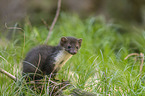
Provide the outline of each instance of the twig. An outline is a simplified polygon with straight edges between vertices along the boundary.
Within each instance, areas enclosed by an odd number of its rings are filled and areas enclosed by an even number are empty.
[[[53,86],[52,90],[49,95],[50,96],[52,96],[53,92],[53,90],[54,90],[56,86]]]
[[[142,75],[142,71],[144,60],[144,54],[142,53],[138,54],[140,53],[133,53],[129,54],[126,58],[125,56],[125,60],[129,58],[128,57],[135,55],[141,57],[140,72],[140,78]]]
[[[0,56],[0,58],[1,58],[8,63],[8,62],[4,57]]]
[[[141,58],[142,56],[140,68],[140,74],[142,71],[144,60],[144,54],[142,53],[140,53]],[[142,75],[141,73],[140,78]]]
[[[54,95],[55,96],[63,89],[68,86],[72,84],[66,84],[66,85],[60,88]]]
[[[47,89],[47,93],[48,95],[50,90],[49,89],[50,83],[51,79],[50,81],[52,75],[52,71],[49,77]]]
[[[18,27],[8,27],[6,22],[5,25],[6,29],[18,29],[23,31],[23,29]]]
[[[5,23],[5,28],[8,29],[12,29],[17,30],[15,29],[20,30],[24,33],[24,42],[23,46],[22,55],[23,56],[25,45],[25,33],[24,29],[23,29],[19,27],[9,27],[8,28],[7,23]]]
[[[42,96],[42,94],[45,82],[44,81],[43,84],[41,88],[41,91],[40,96]],[[45,81],[46,81],[46,75],[45,77]]]
[[[56,14],[54,19],[49,30],[49,32],[47,38],[45,42],[46,45],[52,33],[52,30],[58,18],[60,11],[61,4],[61,0],[58,0],[58,2]]]
[[[17,78],[8,72],[1,68],[0,69],[0,73],[7,75],[8,77],[15,81],[17,81]],[[1,58],[7,62],[8,64],[8,62],[4,57],[0,56],[0,58]]]
[[[41,55],[39,53],[39,59],[38,64],[33,77],[33,80],[35,80],[35,76],[39,66],[41,59]],[[35,84],[34,87],[35,89]]]
[[[0,67],[0,72],[6,75],[10,78],[15,81],[17,81],[17,78],[3,69],[1,68]]]
[[[47,23],[44,19],[41,19],[41,20],[46,27],[48,31],[49,29],[49,27]]]
[[[34,81],[35,79],[35,75],[37,71],[40,64],[41,59],[41,55],[39,53],[39,58],[38,65],[35,71],[33,78]]]
[[[133,53],[129,54],[129,55],[125,57],[125,60],[129,58],[128,57],[135,55],[140,56],[138,53]]]

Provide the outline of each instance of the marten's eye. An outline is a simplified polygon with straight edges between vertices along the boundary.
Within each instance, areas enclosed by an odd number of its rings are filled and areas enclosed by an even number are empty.
[[[78,46],[75,47],[78,49]]]
[[[68,46],[68,49],[72,48],[70,47],[72,46]]]

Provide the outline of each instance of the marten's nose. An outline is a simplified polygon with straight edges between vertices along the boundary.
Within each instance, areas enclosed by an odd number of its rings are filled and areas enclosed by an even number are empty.
[[[73,55],[77,53],[77,51],[75,50],[70,52],[72,53],[71,54]]]

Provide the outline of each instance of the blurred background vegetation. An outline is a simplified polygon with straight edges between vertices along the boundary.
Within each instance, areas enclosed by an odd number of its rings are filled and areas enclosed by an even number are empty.
[[[73,14],[72,13],[78,14],[81,19],[84,19],[93,16],[101,16],[105,17],[106,21],[112,21],[115,23],[124,24],[126,27],[126,24],[139,26],[143,26],[145,23],[145,0],[99,0],[62,0],[62,3],[61,12],[69,13]],[[6,30],[5,26],[5,22],[8,26],[21,26],[21,28],[24,24],[23,22],[27,20],[29,21],[29,23],[35,26],[39,26],[44,25],[42,21],[42,19],[46,21],[49,24],[51,24],[55,14],[57,6],[57,0],[11,0],[0,0],[0,32],[4,34],[9,38],[11,38],[12,32],[9,31],[11,30]]]

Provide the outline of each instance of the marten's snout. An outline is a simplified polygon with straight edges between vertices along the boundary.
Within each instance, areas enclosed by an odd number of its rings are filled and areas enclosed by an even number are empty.
[[[74,48],[70,48],[66,49],[67,52],[73,55],[75,55],[77,52],[78,51]]]
[[[70,50],[70,52],[73,56],[74,55],[78,52],[75,50]]]

